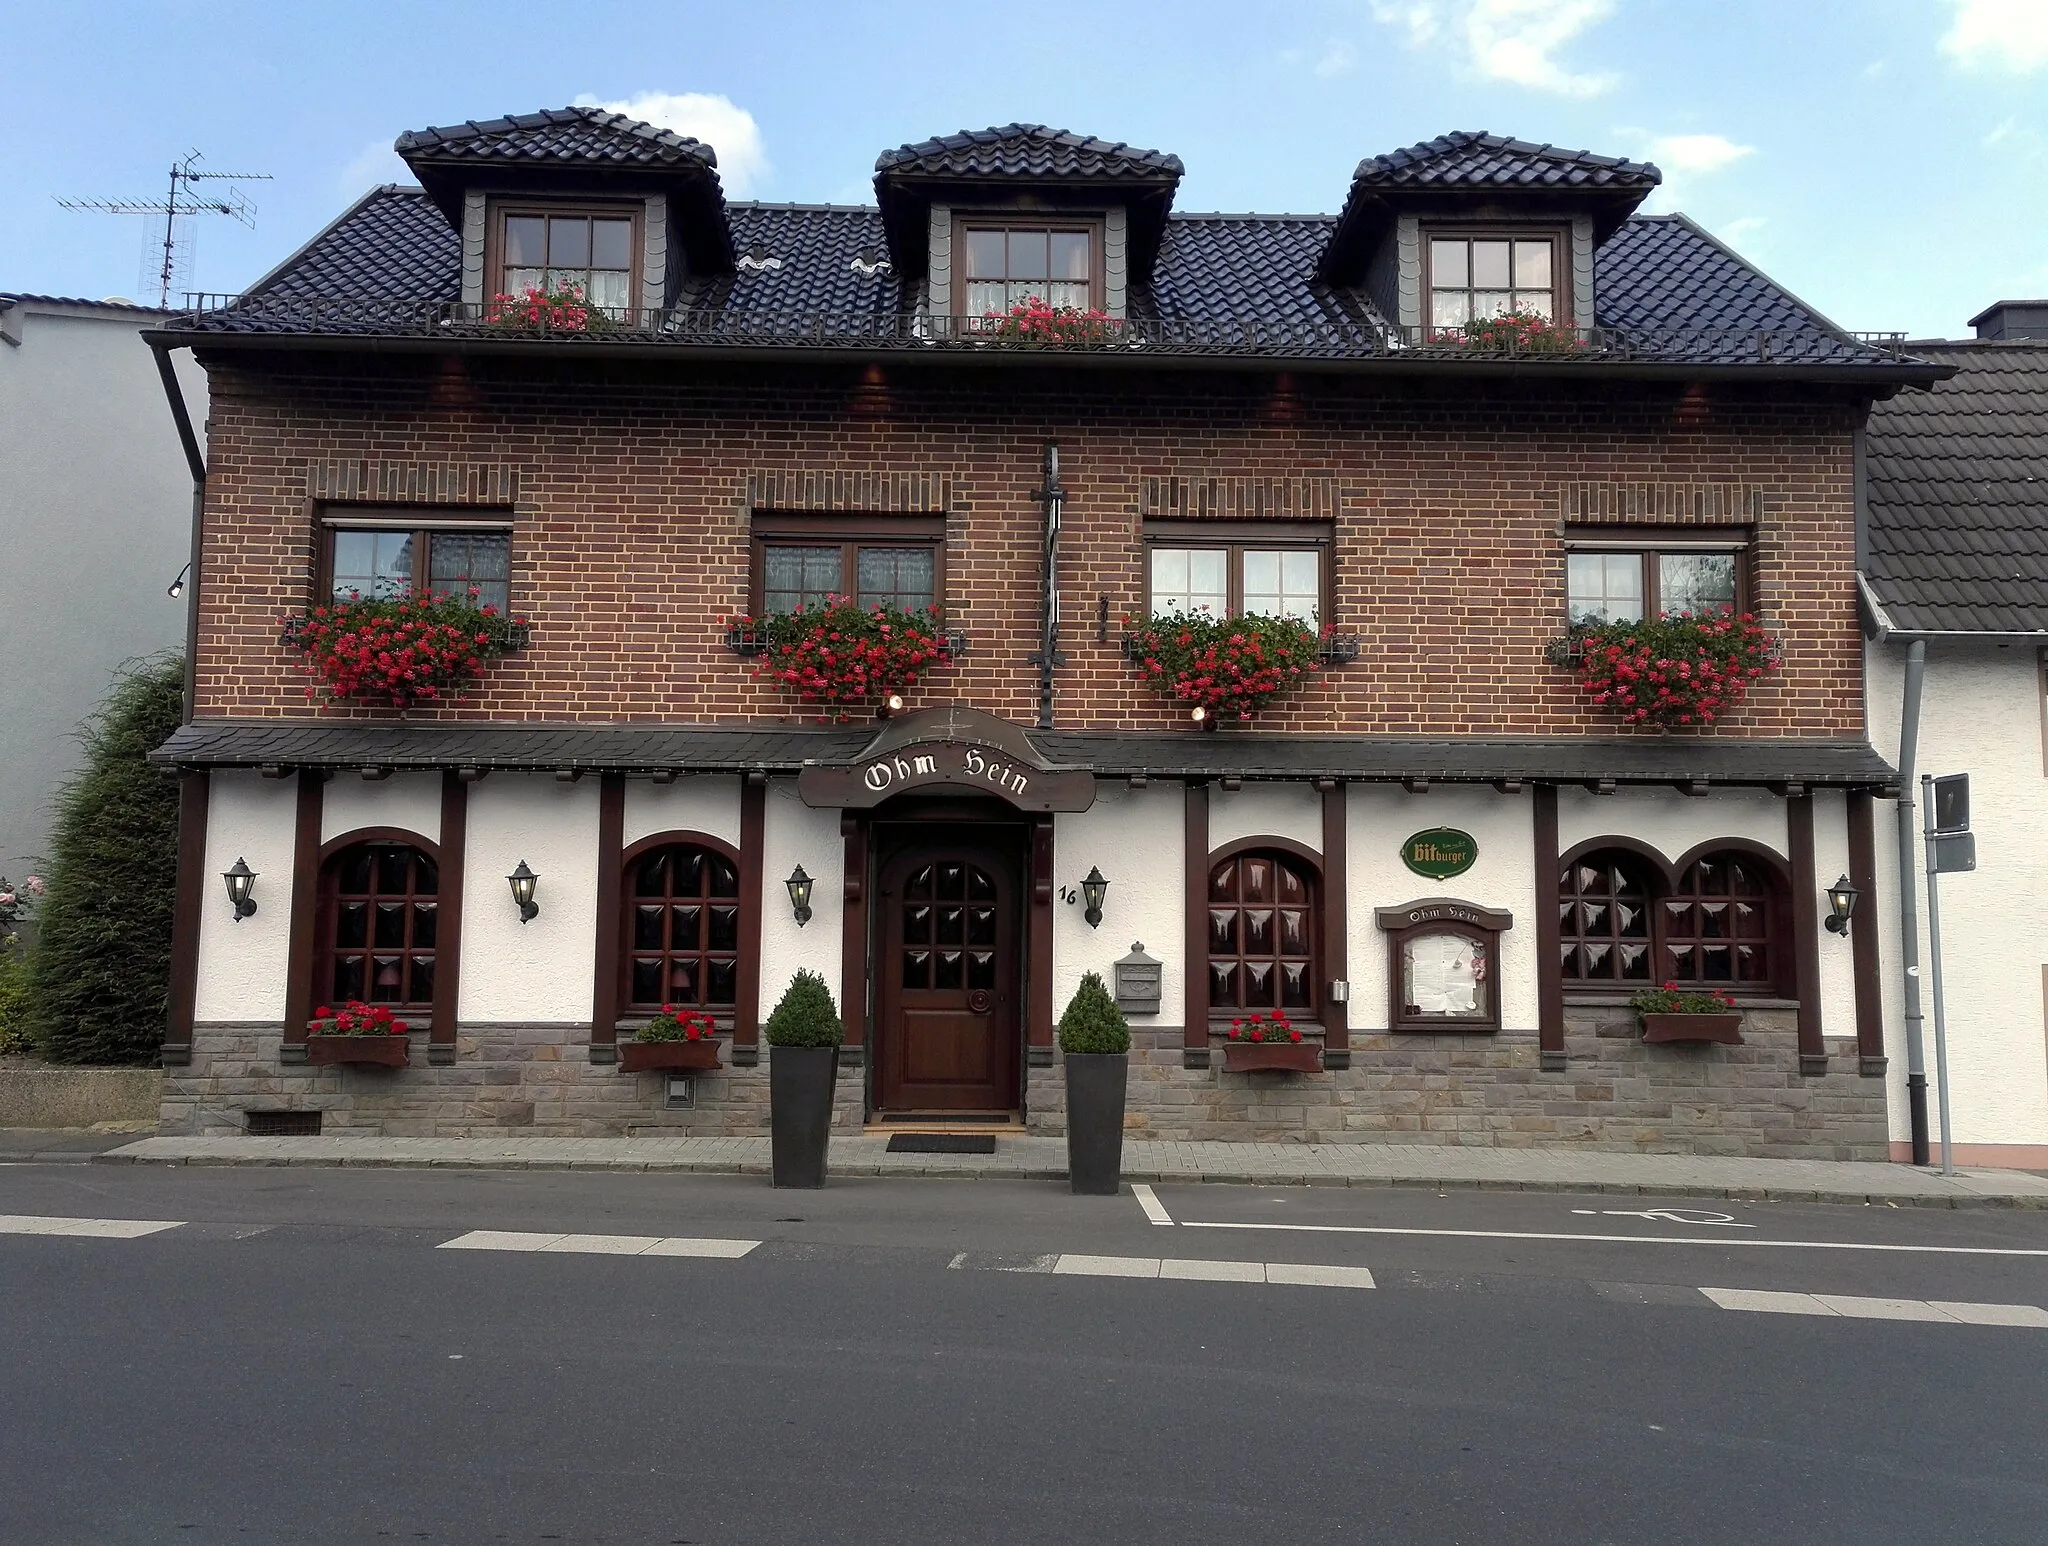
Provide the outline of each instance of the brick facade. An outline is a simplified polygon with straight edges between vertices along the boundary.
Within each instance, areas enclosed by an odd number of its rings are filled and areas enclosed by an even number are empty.
[[[1142,518],[1335,517],[1335,629],[1362,640],[1361,662],[1331,672],[1258,721],[1264,731],[1488,735],[1616,733],[1541,656],[1564,616],[1561,522],[1572,518],[1757,526],[1752,573],[1760,613],[1783,637],[1785,669],[1713,734],[1809,737],[1861,735],[1860,650],[1853,596],[1852,404],[1797,390],[1643,382],[1371,382],[1331,377],[1153,376],[1028,370],[789,370],[478,359],[269,363],[213,360],[197,716],[378,716],[308,700],[296,657],[279,645],[277,621],[309,600],[317,501],[509,503],[515,511],[513,597],[535,624],[530,648],[497,664],[466,703],[413,716],[605,721],[794,719],[802,709],[721,646],[721,622],[747,606],[749,509],[945,510],[950,621],[968,634],[968,657],[932,679],[929,700],[958,699],[1024,721],[1036,712],[1038,487],[1044,442],[1059,441],[1067,498],[1061,574],[1065,615],[1055,709],[1063,727],[1179,728],[1185,720],[1137,682],[1118,651],[1119,620],[1143,606]]]

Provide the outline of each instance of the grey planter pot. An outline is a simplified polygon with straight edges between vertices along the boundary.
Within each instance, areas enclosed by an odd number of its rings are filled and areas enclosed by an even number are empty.
[[[1120,1184],[1122,1143],[1129,1054],[1069,1054],[1065,1055],[1067,1144],[1071,1191],[1083,1195],[1116,1195]]]
[[[818,1189],[824,1186],[838,1052],[838,1047],[815,1048],[774,1046],[770,1050],[772,1181],[774,1187]]]

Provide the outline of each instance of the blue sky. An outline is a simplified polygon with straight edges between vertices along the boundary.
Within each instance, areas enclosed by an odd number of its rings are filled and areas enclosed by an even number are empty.
[[[214,169],[273,173],[245,190],[259,212],[253,231],[220,217],[198,221],[189,289],[242,289],[373,183],[404,177],[388,146],[399,130],[584,101],[634,104],[715,144],[734,193],[771,200],[865,202],[878,150],[960,128],[1033,120],[1178,153],[1187,164],[1180,209],[1334,210],[1360,157],[1463,127],[1657,160],[1668,183],[1649,208],[1682,208],[1844,326],[1953,337],[1991,299],[2048,294],[2048,0],[1300,0],[1094,3],[1017,12],[942,4],[804,0],[472,4],[73,0],[13,10],[0,106],[0,289],[145,296],[147,227],[140,219],[64,211],[55,197],[160,197],[168,163],[195,146]]]

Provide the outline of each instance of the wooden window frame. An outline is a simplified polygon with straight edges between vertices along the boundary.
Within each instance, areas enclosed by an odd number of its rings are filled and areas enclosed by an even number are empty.
[[[1326,995],[1323,925],[1325,901],[1323,856],[1293,840],[1267,835],[1237,839],[1211,850],[1199,878],[1201,933],[1204,944],[1199,963],[1205,999],[1209,1001],[1209,1028],[1212,1033],[1226,1033],[1231,1021],[1255,1013],[1283,1012],[1299,1029],[1321,1031]],[[1280,1005],[1222,1006],[1214,1002],[1208,913],[1214,872],[1223,863],[1258,854],[1285,859],[1305,870],[1309,895],[1307,932],[1309,1005],[1292,1009]],[[1243,962],[1242,952],[1234,959]]]
[[[444,866],[440,845],[411,830],[393,827],[367,827],[341,834],[321,845],[314,881],[315,897],[311,1004],[333,1007],[336,1001],[332,991],[334,959],[343,950],[336,942],[340,896],[338,873],[341,858],[348,850],[365,845],[404,845],[433,863],[437,871],[435,944],[424,952],[404,946],[401,953],[433,955],[437,991],[445,950],[455,949],[444,942],[444,931],[460,926],[459,907],[451,911],[442,906],[447,893],[440,880]],[[388,1002],[384,1005],[417,1029],[434,1029],[435,997],[419,1001]],[[365,958],[375,955],[373,918],[366,928]],[[367,963],[362,1002],[377,1004],[370,996]],[[408,901],[417,898],[418,892],[407,890]]]
[[[1740,1002],[1797,998],[1799,966],[1793,912],[1795,897],[1789,860],[1752,839],[1725,837],[1699,843],[1669,864],[1639,840],[1612,835],[1582,841],[1561,855],[1552,884],[1551,905],[1560,911],[1570,899],[1563,881],[1571,866],[1596,853],[1617,850],[1641,864],[1648,878],[1650,976],[1632,981],[1586,980],[1563,975],[1561,956],[1543,964],[1544,971],[1556,973],[1566,993],[1622,1001],[1638,992],[1659,987],[1665,980],[1669,938],[1665,923],[1665,903],[1679,898],[1678,883],[1699,862],[1723,853],[1737,855],[1755,862],[1766,874],[1767,942],[1772,973],[1766,983],[1711,983],[1696,979],[1679,981],[1683,991],[1723,990]],[[1559,946],[1579,936],[1560,930]]]
[[[1502,1029],[1501,931],[1454,919],[1434,919],[1415,923],[1388,932],[1389,1010],[1389,1031],[1406,1034],[1496,1034]],[[1403,989],[1402,955],[1404,944],[1418,937],[1451,934],[1473,941],[1485,948],[1488,965],[1487,990],[1488,1012],[1483,1016],[1458,1017],[1407,1014]]]
[[[967,313],[967,234],[972,231],[1044,230],[1048,232],[1084,232],[1090,235],[1090,309],[1106,312],[1106,258],[1104,250],[1105,217],[1098,211],[1019,210],[1001,211],[956,211],[953,216],[951,282],[952,310],[965,321],[976,321]]]
[[[1317,628],[1330,627],[1334,613],[1334,527],[1330,523],[1295,521],[1146,521],[1141,531],[1141,581],[1143,618],[1153,617],[1151,556],[1154,548],[1227,549],[1227,615],[1235,617],[1243,614],[1243,554],[1245,550],[1315,551],[1319,558]]]
[[[735,965],[735,1000],[731,1005],[678,1005],[683,1009],[710,1016],[719,1032],[732,1033],[746,989],[743,959],[747,952],[748,868],[739,849],[718,837],[699,831],[678,829],[651,834],[626,847],[621,854],[616,909],[620,920],[615,968],[618,983],[615,1019],[622,1024],[640,1025],[660,1011],[637,1002],[633,996],[633,963],[638,952],[634,945],[635,908],[639,901],[635,888],[636,866],[652,852],[673,847],[698,847],[734,866],[737,889],[736,947],[732,953]],[[717,954],[708,947],[690,953],[703,961]],[[664,957],[673,957],[679,952],[663,951]]]
[[[1423,329],[1433,331],[1439,326],[1433,322],[1433,239],[1468,240],[1504,239],[1511,241],[1547,240],[1552,244],[1553,302],[1553,326],[1576,327],[1576,313],[1572,282],[1574,242],[1571,227],[1545,223],[1529,224],[1435,222],[1422,224],[1419,230],[1421,282],[1419,309]],[[1461,288],[1470,296],[1478,288],[1468,283]]]
[[[1640,564],[1645,621],[1661,617],[1660,567],[1656,560],[1662,556],[1692,553],[1733,553],[1735,561],[1735,614],[1758,612],[1753,573],[1754,530],[1747,527],[1708,528],[1704,527],[1568,526],[1562,544],[1564,558],[1562,582],[1565,618],[1570,622],[1571,602],[1569,559],[1573,554],[1635,555]]]
[[[510,198],[489,200],[487,208],[484,266],[486,297],[507,292],[504,229],[506,218],[517,216],[579,216],[601,218],[629,218],[632,224],[629,242],[629,313],[641,309],[645,261],[644,231],[646,212],[645,202],[599,201]]]
[[[766,615],[765,554],[770,546],[841,547],[840,595],[857,597],[859,549],[866,547],[929,548],[933,555],[933,604],[943,616],[946,604],[946,531],[944,515],[846,516],[757,513],[751,521],[748,611],[755,617]]]
[[[378,505],[347,505],[326,503],[315,511],[317,537],[313,579],[314,605],[326,605],[333,597],[335,533],[348,530],[404,531],[414,539],[416,591],[420,580],[431,574],[431,541],[436,532],[504,531],[508,539],[507,616],[515,611],[516,562],[511,542],[517,530],[513,511],[500,507],[417,507]]]

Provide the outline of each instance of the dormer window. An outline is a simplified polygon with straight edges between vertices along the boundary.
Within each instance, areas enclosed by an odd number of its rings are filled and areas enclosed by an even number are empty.
[[[1542,231],[1443,229],[1426,232],[1430,326],[1449,329],[1512,311],[1554,320],[1570,318],[1563,289],[1564,256],[1570,246],[1563,232]]]
[[[573,283],[590,304],[620,316],[632,305],[633,275],[639,243],[639,211],[629,208],[558,210],[507,206],[499,209],[499,291],[517,296],[532,288],[556,292]]]
[[[963,220],[956,238],[960,279],[966,317],[1001,316],[1035,296],[1055,308],[1098,309],[1102,292],[1099,259],[1101,248],[1099,222],[1084,219],[1074,221],[991,222]]]

